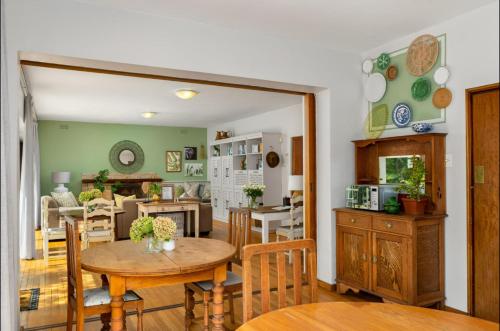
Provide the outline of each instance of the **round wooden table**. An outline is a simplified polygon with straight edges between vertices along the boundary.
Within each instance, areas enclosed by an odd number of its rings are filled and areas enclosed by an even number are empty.
[[[412,330],[419,331],[424,330],[428,331],[437,330],[469,331],[478,330],[499,330],[499,324],[463,315],[432,309],[395,304],[359,302],[326,302],[321,303],[293,306],[270,312],[252,319],[240,327],[237,331],[302,330],[316,330],[369,331]]]
[[[84,270],[107,275],[111,300],[111,331],[125,330],[123,323],[123,296],[127,290],[131,289],[178,284],[207,280],[213,280],[214,284],[213,299],[213,330],[224,330],[223,283],[226,279],[227,262],[235,255],[236,248],[226,242],[212,239],[196,238],[181,238],[176,241],[176,249],[170,252],[150,253],[145,252],[145,240],[137,245],[130,240],[107,243],[86,249],[81,254],[81,265]]]

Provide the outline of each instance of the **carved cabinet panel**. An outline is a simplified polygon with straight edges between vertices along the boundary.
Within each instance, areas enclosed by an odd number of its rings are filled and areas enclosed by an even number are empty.
[[[405,237],[377,232],[372,232],[372,290],[385,295],[389,297],[401,300],[406,300],[407,296],[407,269],[408,241]]]
[[[339,278],[353,286],[368,287],[369,283],[368,261],[369,249],[369,234],[367,230],[339,226],[338,228],[337,255],[340,260],[338,274]]]

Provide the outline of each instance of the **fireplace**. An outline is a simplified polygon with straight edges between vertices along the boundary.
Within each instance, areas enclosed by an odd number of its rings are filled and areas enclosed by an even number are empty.
[[[108,180],[105,183],[105,190],[103,194],[104,199],[112,200],[113,197],[111,188],[113,184],[121,183],[120,187],[116,191],[115,193],[126,196],[134,195],[135,194],[137,198],[141,198],[145,197],[149,185],[154,182],[160,182],[163,180],[155,173],[144,173],[128,175],[112,173],[108,176]],[[82,174],[82,191],[86,191],[92,189],[96,174]]]

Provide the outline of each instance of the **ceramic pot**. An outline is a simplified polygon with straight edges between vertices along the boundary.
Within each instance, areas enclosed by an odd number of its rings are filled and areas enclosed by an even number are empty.
[[[425,208],[427,204],[428,200],[427,198],[423,198],[419,201],[413,199],[409,199],[405,197],[401,198],[404,206],[405,213],[412,215],[423,215],[425,212]]]
[[[158,201],[160,200],[160,196],[157,194],[153,194],[151,200],[154,201]]]
[[[163,250],[168,251],[173,251],[175,248],[175,240],[171,239],[172,240],[164,241],[162,246]]]

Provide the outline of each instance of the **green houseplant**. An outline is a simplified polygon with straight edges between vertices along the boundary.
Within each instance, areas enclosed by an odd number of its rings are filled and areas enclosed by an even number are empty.
[[[151,183],[148,188],[148,194],[151,198],[151,200],[155,201],[160,200],[161,190],[161,185],[158,183]]]
[[[426,172],[425,167],[425,163],[421,158],[414,155],[411,159],[412,167],[404,169],[402,175],[402,180],[397,189],[398,192],[402,192],[407,195],[401,199],[406,213],[414,215],[419,215],[424,214],[426,205],[428,200],[425,194],[425,176]]]
[[[99,171],[97,176],[94,179],[94,187],[102,192],[104,192],[105,188],[105,183],[108,179],[109,174],[109,170],[108,169],[104,169]]]

